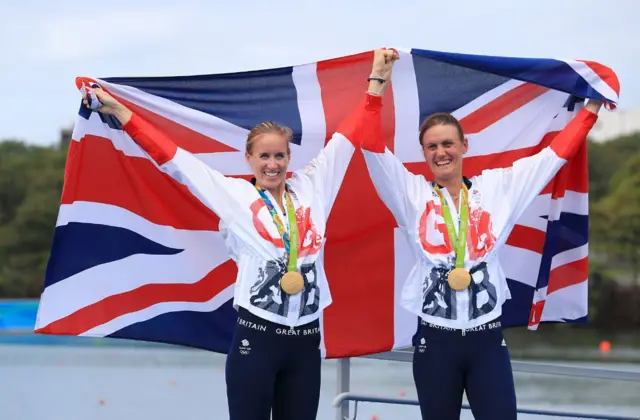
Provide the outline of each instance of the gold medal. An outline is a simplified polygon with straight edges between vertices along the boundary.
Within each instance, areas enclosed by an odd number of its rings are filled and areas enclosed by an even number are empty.
[[[292,192],[285,188],[285,197],[290,233],[286,229],[275,209],[268,197],[260,187],[256,186],[258,191],[266,205],[282,238],[286,254],[288,254],[287,272],[283,275],[280,281],[280,286],[283,291],[290,295],[294,295],[300,292],[304,287],[304,281],[303,276],[297,271],[297,262],[299,241],[297,220],[295,210],[291,196]]]
[[[449,273],[448,278],[448,283],[450,287],[454,290],[459,291],[466,289],[470,285],[471,281],[471,277],[470,273],[466,270],[462,268],[455,268]]]
[[[303,277],[299,272],[291,271],[284,274],[280,282],[281,287],[284,292],[290,295],[294,295],[298,293],[303,289],[304,285],[304,281]]]
[[[467,244],[468,202],[468,191],[463,179],[461,194],[462,198],[460,204],[459,233],[456,232],[448,205],[438,185],[434,183],[434,189],[439,196],[442,207],[442,215],[445,221],[451,245],[455,251],[455,268],[448,274],[448,283],[451,289],[458,291],[464,290],[469,287],[471,280],[471,275],[464,267],[465,254]]]

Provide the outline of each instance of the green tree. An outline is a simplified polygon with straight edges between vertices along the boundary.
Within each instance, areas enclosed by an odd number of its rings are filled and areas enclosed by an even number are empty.
[[[23,200],[27,193],[27,180],[23,177],[29,165],[29,159],[32,149],[21,142],[15,141],[5,141],[0,144],[0,226],[5,225],[13,219],[18,205]]]
[[[630,156],[625,163],[611,176],[611,184],[612,188],[607,196],[592,206],[591,216],[592,224],[591,231],[594,239],[597,244],[596,249],[606,255],[606,259],[613,265],[623,270],[630,270],[633,279],[637,282],[640,269],[640,153]]]
[[[17,142],[0,143],[0,223],[0,297],[38,297],[42,289],[42,282],[48,259],[62,189],[66,152],[60,147],[46,147],[26,146]]]
[[[613,140],[601,143],[590,141],[588,143],[588,171],[589,169],[590,198],[592,202],[596,202],[606,196],[610,189],[615,187],[619,179],[613,177],[614,173],[626,162],[628,158],[640,152],[640,133],[632,135],[626,136]]]

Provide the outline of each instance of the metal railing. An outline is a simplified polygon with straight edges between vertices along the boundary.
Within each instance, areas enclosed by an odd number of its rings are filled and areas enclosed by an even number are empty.
[[[418,406],[418,401],[406,398],[388,398],[350,392],[350,357],[337,360],[337,392],[332,405],[336,408],[336,420],[356,420],[358,403],[363,402]],[[513,371],[540,374],[565,376],[579,378],[601,379],[640,382],[640,372],[632,372],[617,370],[568,366],[557,364],[551,364],[532,362],[512,361]],[[636,417],[614,416],[574,412],[564,412],[548,410],[519,409],[517,413],[554,417],[567,417],[597,420],[640,420],[640,416]],[[409,351],[392,351],[373,355],[361,356],[364,358],[403,362],[412,362],[413,354]],[[354,402],[354,415],[350,418],[350,401]],[[463,405],[463,409],[470,409],[469,405]]]

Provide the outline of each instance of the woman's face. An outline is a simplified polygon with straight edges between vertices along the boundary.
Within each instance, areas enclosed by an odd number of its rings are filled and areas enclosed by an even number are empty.
[[[251,149],[251,153],[246,154],[247,161],[251,167],[256,179],[256,183],[267,190],[274,190],[280,187],[285,181],[290,158],[288,141],[286,137],[280,134],[274,133],[265,133],[256,138],[253,142]]]
[[[468,151],[468,143],[467,139],[461,139],[455,125],[435,125],[427,130],[423,135],[422,144],[424,156],[436,180],[447,180],[462,176],[462,165],[463,155]]]

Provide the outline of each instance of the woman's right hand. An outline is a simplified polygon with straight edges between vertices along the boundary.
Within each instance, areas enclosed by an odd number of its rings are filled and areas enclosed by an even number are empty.
[[[122,125],[126,124],[131,118],[132,112],[114,98],[110,94],[99,87],[91,88],[87,87],[85,92],[82,93],[82,97],[83,103],[87,106],[89,106],[87,96],[93,92],[101,104],[96,110],[102,113],[115,116],[119,120]]]

